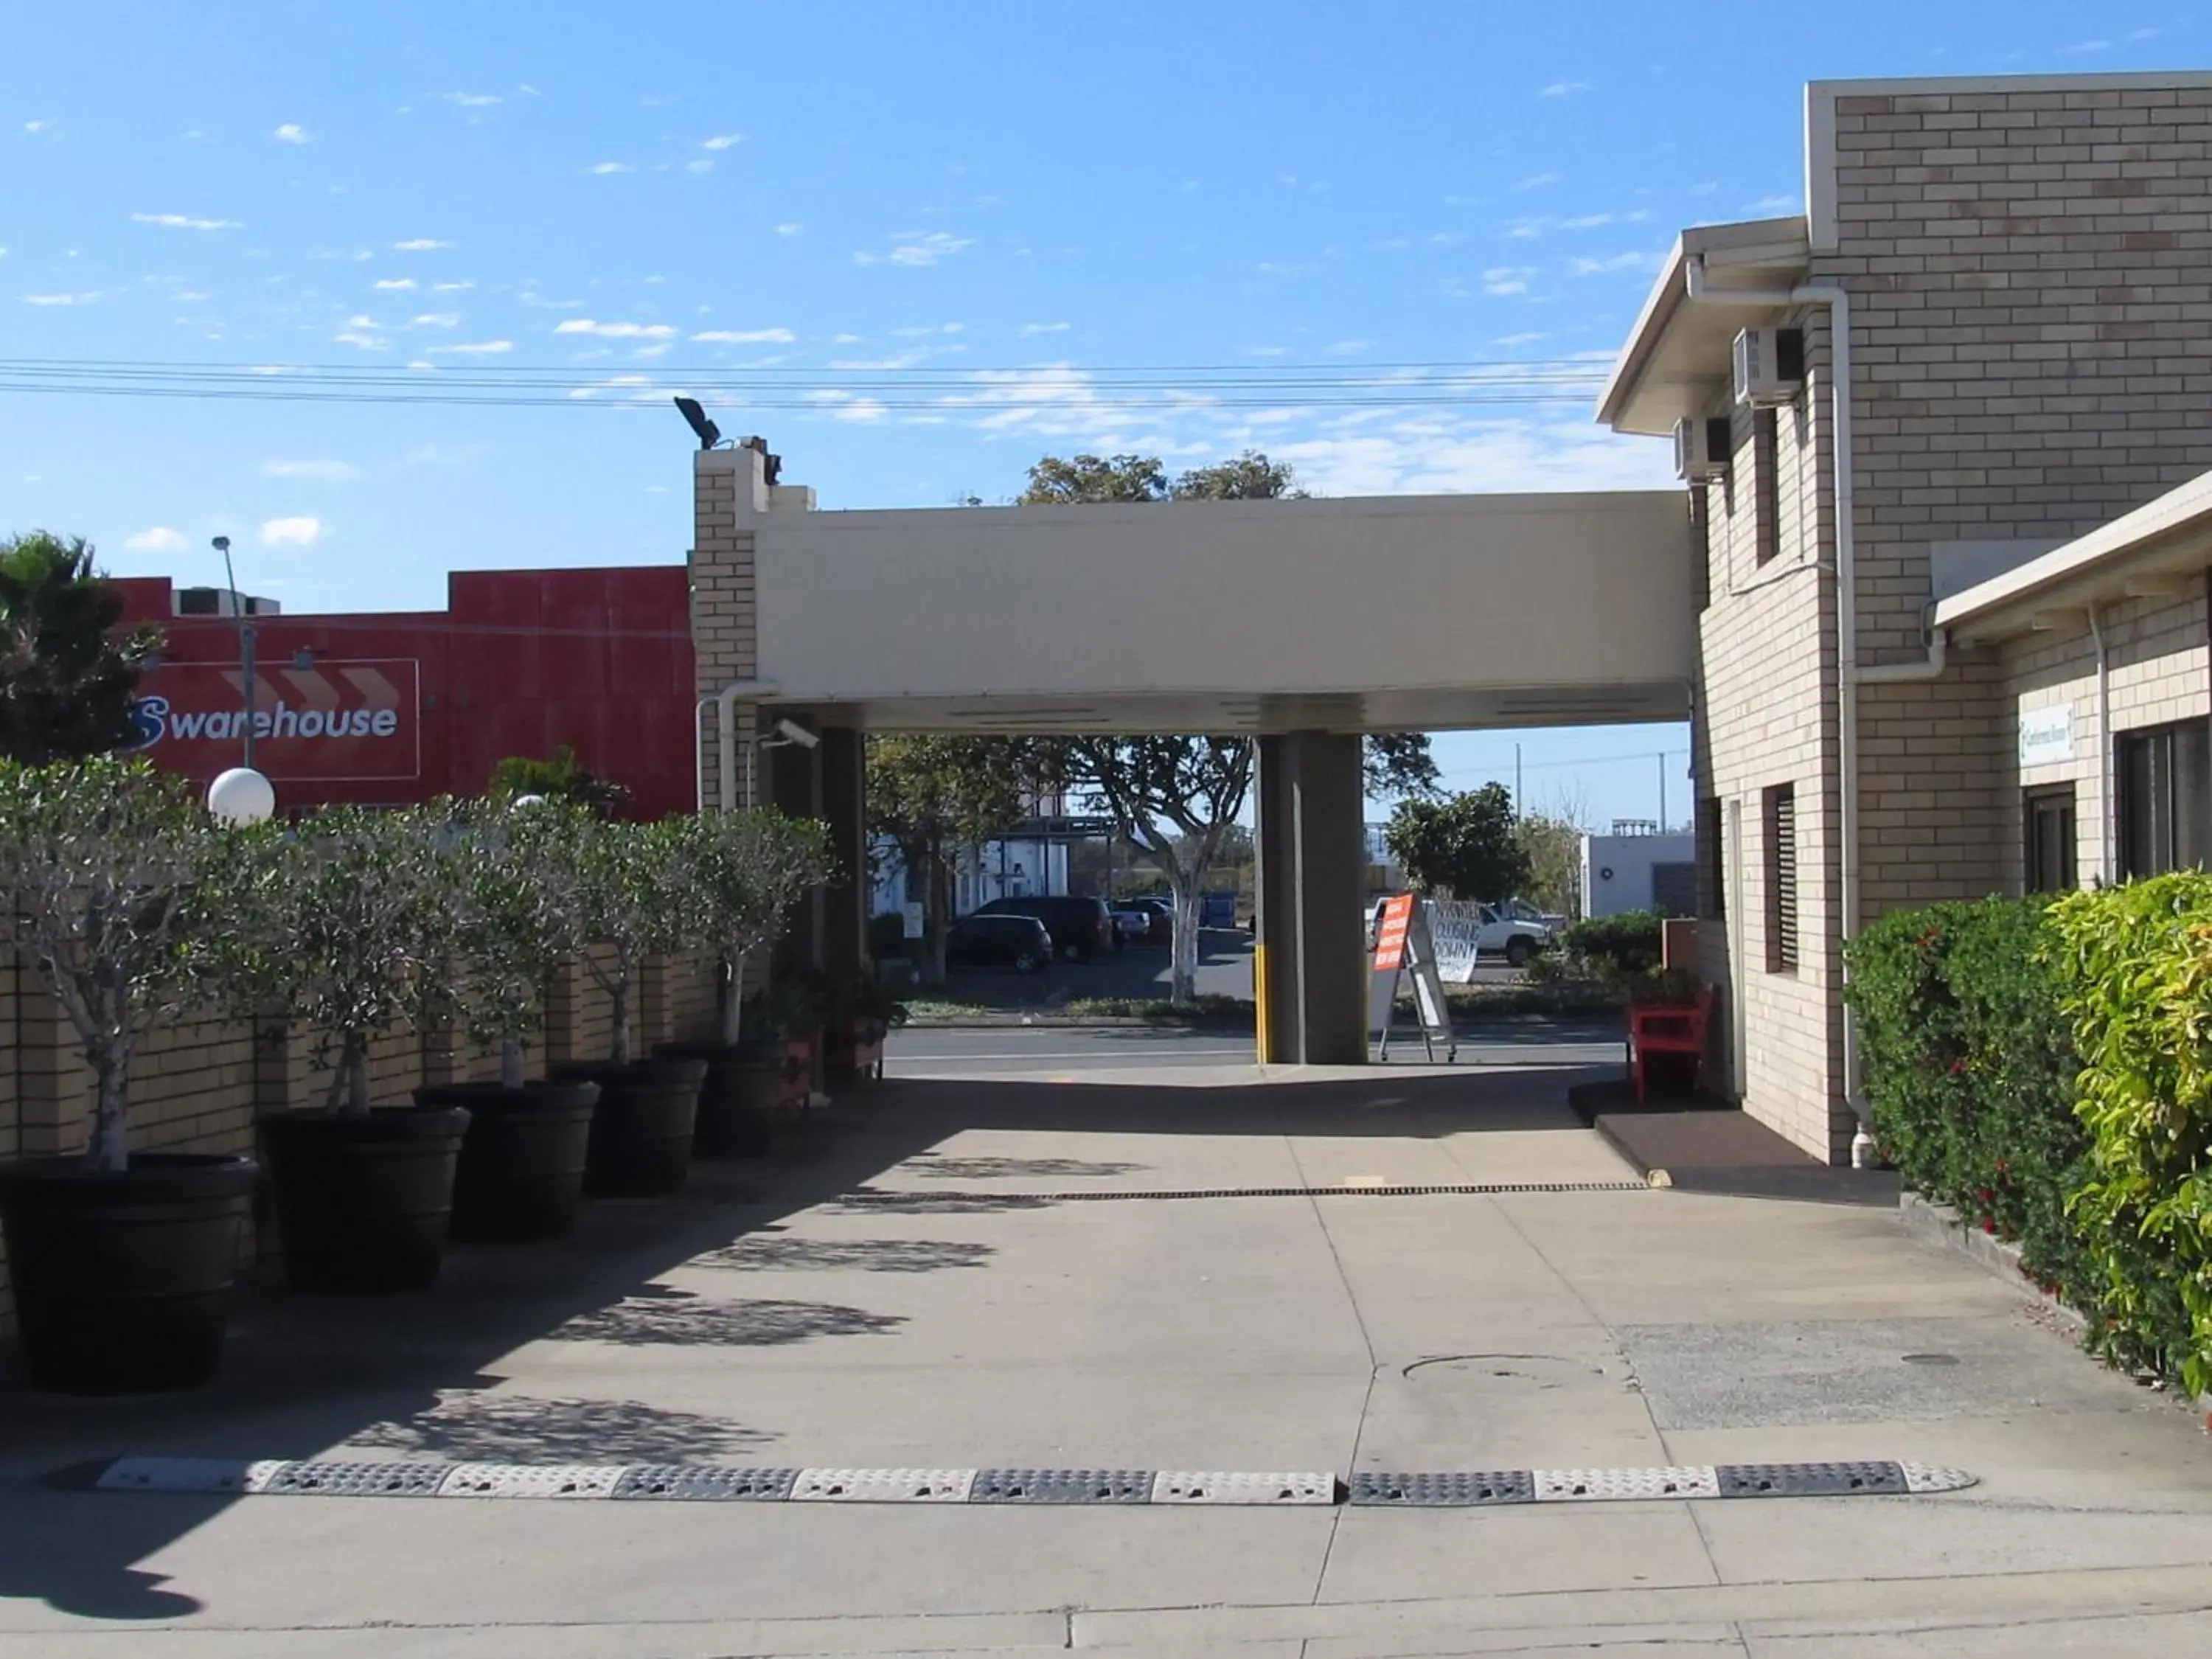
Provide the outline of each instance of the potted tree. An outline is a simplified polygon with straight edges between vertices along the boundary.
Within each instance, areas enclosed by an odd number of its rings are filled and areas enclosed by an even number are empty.
[[[893,1019],[902,1017],[901,1007],[873,966],[866,966],[839,980],[831,988],[830,1016],[825,1031],[825,1076],[830,1084],[860,1081],[881,1075],[885,1039]]]
[[[682,1058],[633,1058],[632,1000],[637,975],[648,957],[702,944],[700,907],[687,882],[686,819],[647,823],[605,820],[581,811],[562,811],[543,845],[539,869],[572,936],[592,942],[580,958],[588,976],[610,1000],[611,1016],[611,1050],[604,1061],[570,1062],[555,1068],[557,1078],[595,1082],[601,1090],[587,1146],[585,1191],[599,1196],[658,1196],[680,1191],[688,1173],[699,1092],[708,1067],[702,1060]]]
[[[260,1131],[272,1167],[287,1276],[296,1290],[372,1292],[427,1288],[436,1280],[447,1242],[455,1165],[470,1114],[456,1105],[373,1105],[368,1066],[372,1039],[388,1028],[458,1021],[457,981],[447,968],[462,946],[455,814],[448,802],[398,811],[334,805],[294,826],[264,824],[245,833],[251,854],[234,887],[239,922],[228,946],[240,965],[232,980],[245,1014],[305,1025],[314,1033],[312,1061],[330,1073],[320,1103],[264,1116]]]
[[[690,822],[685,835],[690,885],[702,914],[702,928],[721,951],[725,976],[721,1030],[716,1041],[663,1043],[653,1051],[661,1057],[704,1060],[708,1067],[700,1098],[693,1144],[695,1156],[709,1158],[763,1156],[766,1152],[784,1065],[776,1036],[763,1028],[749,1033],[743,1015],[744,969],[750,957],[779,934],[792,908],[811,885],[825,879],[833,864],[824,831],[817,822],[791,819],[768,809],[702,815]]]
[[[763,1022],[776,1042],[781,1066],[777,1099],[780,1105],[805,1108],[814,1098],[817,1069],[823,1060],[828,1010],[828,988],[823,976],[813,970],[802,970],[780,976],[769,988],[763,1000]]]
[[[248,1218],[256,1167],[247,1158],[131,1152],[128,1129],[131,1070],[141,1042],[154,1025],[208,1005],[217,988],[202,945],[228,920],[209,902],[219,862],[234,849],[178,779],[138,764],[103,757],[35,767],[0,763],[0,866],[8,872],[13,940],[61,1004],[93,1075],[93,1107],[84,1155],[0,1164],[0,1218],[28,1371],[35,1387],[71,1393],[138,1392],[191,1386],[207,1379],[220,1359],[233,1280]]]
[[[495,1081],[429,1085],[415,1091],[419,1105],[465,1107],[471,1115],[454,1175],[453,1235],[478,1241],[568,1237],[574,1228],[599,1085],[587,1079],[526,1079],[526,1043],[544,1024],[546,991],[556,970],[579,948],[562,908],[550,902],[541,872],[562,832],[556,810],[478,801],[469,805],[454,850],[459,953],[449,967],[471,1041],[498,1047],[501,1076]]]

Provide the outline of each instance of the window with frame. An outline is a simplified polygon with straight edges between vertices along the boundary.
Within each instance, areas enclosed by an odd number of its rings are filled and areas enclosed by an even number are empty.
[[[1755,410],[1753,443],[1755,497],[1754,531],[1756,563],[1762,566],[1771,561],[1780,550],[1779,428],[1778,410],[1771,407]]]
[[[2069,785],[2027,790],[2023,797],[2024,888],[2029,893],[2057,893],[2077,887],[2077,822],[2074,786]]]
[[[1797,843],[1793,784],[1767,787],[1763,793],[1766,887],[1765,901],[1766,966],[1770,973],[1794,973],[1799,966],[1800,945]]]
[[[2205,866],[2212,851],[2212,724],[2203,719],[2121,733],[2117,741],[2118,809],[2123,877],[2137,878]]]

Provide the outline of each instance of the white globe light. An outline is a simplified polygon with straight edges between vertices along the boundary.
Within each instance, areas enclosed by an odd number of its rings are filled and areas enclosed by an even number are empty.
[[[526,793],[514,798],[510,804],[511,809],[519,809],[545,805],[545,796],[535,793]]]
[[[224,824],[235,827],[264,821],[274,816],[276,803],[275,791],[269,779],[255,769],[235,768],[224,771],[212,781],[206,794],[206,805],[210,814]]]

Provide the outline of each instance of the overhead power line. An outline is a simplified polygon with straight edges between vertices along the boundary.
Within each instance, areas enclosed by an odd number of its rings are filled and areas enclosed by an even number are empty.
[[[724,408],[832,413],[864,403],[884,412],[982,413],[1060,408],[1103,412],[1243,410],[1282,408],[1443,410],[1587,402],[1603,383],[1603,365],[1570,359],[1342,366],[1206,365],[1181,368],[1085,369],[1060,366],[973,369],[860,368],[641,368],[582,373],[574,367],[469,363],[452,367],[159,362],[82,359],[0,359],[0,392],[224,400],[565,407],[658,403],[679,391]]]

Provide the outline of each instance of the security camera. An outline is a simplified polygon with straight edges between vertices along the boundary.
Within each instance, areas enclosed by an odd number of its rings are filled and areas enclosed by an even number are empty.
[[[819,735],[787,719],[779,719],[775,726],[776,736],[785,743],[796,744],[804,749],[811,750],[819,745]]]

